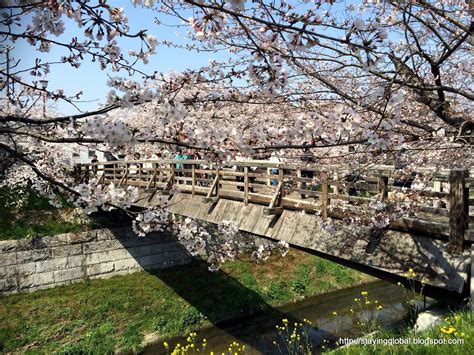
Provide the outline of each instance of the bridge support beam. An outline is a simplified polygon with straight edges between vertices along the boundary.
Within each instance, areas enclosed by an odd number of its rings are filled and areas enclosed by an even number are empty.
[[[449,218],[449,237],[450,251],[453,253],[459,254],[463,252],[464,235],[466,228],[468,212],[468,198],[467,194],[468,190],[466,189],[465,182],[466,171],[463,169],[454,169],[450,171],[449,180],[450,185],[449,200],[450,215]]]
[[[474,311],[474,244],[472,244],[471,247],[471,260],[470,279],[470,307],[471,311]]]

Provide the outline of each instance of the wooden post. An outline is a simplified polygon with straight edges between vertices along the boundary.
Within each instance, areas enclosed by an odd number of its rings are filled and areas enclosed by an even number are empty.
[[[116,172],[117,174],[116,169],[117,164],[115,162],[113,165],[113,182],[115,185],[116,181]]]
[[[388,177],[386,176],[379,176],[378,179],[378,188],[380,196],[380,200],[385,200],[388,196]]]
[[[128,183],[128,176],[129,174],[130,164],[126,163],[125,179],[125,184],[127,187]]]
[[[321,207],[322,217],[324,221],[326,221],[328,216],[328,210],[327,212],[328,206],[328,201],[329,197],[328,194],[329,188],[328,181],[328,177],[327,173],[322,173],[322,190],[321,203]]]
[[[89,183],[89,179],[91,175],[91,166],[89,165],[87,165],[87,168],[85,174],[85,181],[87,185]]]
[[[297,183],[297,187],[298,189],[302,189],[303,184],[301,183],[303,182],[299,181]],[[300,178],[301,178],[301,171],[299,168],[297,171],[297,177]]]
[[[249,166],[245,166],[244,169],[244,204],[247,205],[248,205],[249,184],[248,167]]]
[[[74,167],[74,180],[76,184],[80,182],[81,174],[80,175],[81,169],[81,165],[79,164],[75,164]]]
[[[268,208],[264,208],[263,213],[264,215],[269,216],[273,215],[280,214],[283,212],[283,208],[281,207],[281,203],[283,187],[283,181],[280,181],[273,196]]]
[[[280,166],[279,171],[279,178],[278,176],[279,182],[283,183],[282,184],[282,191],[281,196],[282,194],[281,198],[283,197],[284,181],[284,168],[283,170]]]
[[[449,216],[449,249],[451,253],[460,254],[463,252],[463,248],[464,234],[466,227],[468,212],[468,206],[467,202],[468,196],[466,195],[465,180],[465,169],[454,169],[450,171],[449,180],[450,187],[449,198],[449,209],[450,207]]]
[[[220,177],[220,173],[219,164],[216,169],[216,176],[217,180],[216,189],[216,196],[219,196],[219,191]]]
[[[137,163],[138,173],[139,189],[141,188],[142,182],[142,170],[143,164],[141,163]]]
[[[339,176],[338,172],[334,172],[333,178],[336,184],[339,184]],[[339,189],[338,185],[333,185],[333,193],[335,194],[339,194]]]
[[[171,178],[170,181],[172,187],[174,184],[174,180],[176,175],[175,170],[175,164],[171,163],[170,166],[170,174]],[[180,180],[176,179],[177,183],[179,183],[179,181]]]
[[[196,180],[195,169],[195,164],[192,164],[192,194],[194,197],[195,193],[195,187],[196,183],[195,178]]]

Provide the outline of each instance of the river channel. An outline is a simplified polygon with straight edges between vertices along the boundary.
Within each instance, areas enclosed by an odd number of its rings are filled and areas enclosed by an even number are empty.
[[[212,351],[217,354],[228,353],[229,344],[235,342],[246,345],[246,354],[279,354],[278,345],[282,350],[285,346],[276,328],[276,324],[283,325],[282,320],[287,319],[291,329],[295,322],[304,323],[304,318],[312,323],[303,327],[315,349],[320,349],[326,341],[340,338],[353,338],[360,334],[360,327],[357,323],[371,317],[377,317],[377,324],[383,327],[393,326],[401,322],[407,313],[405,302],[407,298],[403,288],[381,281],[374,282],[314,296],[276,308],[266,314],[245,319],[219,326],[211,326],[198,331],[197,344],[204,338],[207,340],[206,354]],[[144,354],[159,354],[164,353],[163,342],[145,347]],[[186,338],[178,337],[166,340],[173,348],[177,343],[186,344]],[[375,312],[366,310],[375,308],[375,304],[383,306]],[[366,305],[366,296],[370,303]]]

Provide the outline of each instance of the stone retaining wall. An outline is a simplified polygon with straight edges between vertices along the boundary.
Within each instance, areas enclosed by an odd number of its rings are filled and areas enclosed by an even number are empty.
[[[171,236],[159,233],[151,233],[143,238],[139,237],[129,228],[119,228],[117,229],[105,229],[76,233],[70,233],[40,238],[33,240],[16,240],[0,241],[0,294],[7,294],[25,291],[32,291],[67,284],[85,279],[102,278],[126,274],[142,270],[162,268],[189,262],[193,259],[180,244]]]

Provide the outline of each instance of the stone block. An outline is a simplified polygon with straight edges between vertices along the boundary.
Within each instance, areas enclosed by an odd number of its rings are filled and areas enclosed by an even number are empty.
[[[126,250],[122,249],[120,250],[114,250],[102,252],[99,253],[99,259],[100,263],[108,262],[118,260],[125,259],[130,257],[130,255]]]
[[[3,241],[0,241],[0,253],[5,253],[9,252],[16,251],[17,241],[13,240],[7,240]]]
[[[0,267],[10,265],[17,264],[17,253],[15,252],[8,252],[10,253],[5,253],[1,255],[0,260]]]
[[[76,279],[83,278],[87,275],[83,267],[76,267],[74,268],[70,268],[62,270],[55,271],[54,274],[54,282],[57,283],[63,282]]]
[[[116,239],[115,236],[114,232],[117,233],[116,230],[106,229],[98,229],[100,230],[96,230],[96,240],[101,241],[108,240],[112,240]]]
[[[53,247],[64,246],[69,244],[69,239],[72,233],[66,233],[62,234],[40,238],[41,240],[41,244],[45,246],[46,247]]]
[[[133,269],[142,269],[142,268],[139,263],[136,259],[130,258],[131,259],[127,259],[119,260],[114,262],[115,270],[116,271],[126,270]]]
[[[102,240],[100,241],[88,243],[84,243],[83,246],[84,253],[86,254],[94,252],[99,252],[118,249],[123,249],[123,245],[117,240]]]
[[[44,285],[49,285],[54,283],[54,275],[52,271],[51,272],[39,273],[34,274],[20,277],[20,281],[19,288],[21,289],[25,289],[35,287],[35,288]]]
[[[108,262],[104,263],[96,264],[92,265],[88,265],[86,268],[86,276],[91,276],[109,273],[113,271],[114,271],[114,263],[112,262]]]
[[[38,261],[49,259],[51,258],[51,250],[47,248],[46,249],[42,249],[23,251],[17,252],[17,263],[19,264]]]
[[[86,231],[88,232],[76,233],[72,233],[68,234],[68,243],[71,244],[83,243],[90,242],[96,240],[97,240],[97,231]]]
[[[173,242],[169,242],[162,245],[163,249],[163,251],[167,252],[179,250],[177,249],[181,247],[176,244],[178,243]]]
[[[131,248],[135,247],[144,246],[157,243],[157,242],[146,237],[140,237],[135,235],[134,237],[130,238],[122,238],[121,237],[120,242],[124,248]]]
[[[12,293],[13,292],[17,290],[17,281],[15,277],[11,278],[0,279],[0,294]]]
[[[55,258],[69,256],[78,255],[83,253],[83,244],[73,244],[71,245],[67,245],[56,247],[51,248],[52,257]]]
[[[160,265],[164,263],[165,263],[166,259],[164,255],[165,254],[157,254],[153,255],[145,256],[138,258],[138,261],[142,267],[147,268],[145,267]]]
[[[10,266],[6,266],[0,267],[0,279],[6,279],[12,277],[14,277],[17,273],[17,265],[8,265]]]
[[[36,273],[36,262],[29,262],[31,263],[20,264],[16,266],[16,272],[19,276],[23,276],[30,275]]]
[[[69,268],[79,267],[85,265],[86,265],[86,256],[82,255],[77,255],[73,256],[68,256],[67,258],[66,267]]]
[[[130,254],[134,257],[140,257],[148,255],[152,255],[157,254],[162,252],[162,248],[160,244],[154,244],[150,245],[143,246],[137,247],[135,247],[127,249]]]
[[[42,273],[46,272],[59,270],[64,269],[67,267],[67,257],[61,257],[63,258],[50,259],[36,262],[36,273]]]
[[[99,257],[100,253],[96,252],[98,253],[95,253],[85,254],[85,259],[84,264],[87,265],[95,264],[100,263],[100,261]]]
[[[133,269],[125,269],[127,270],[115,271],[109,273],[93,275],[88,278],[92,279],[109,279],[113,277],[126,275],[134,273],[138,271],[139,270]]]
[[[171,260],[175,260],[173,261],[184,259],[188,257],[189,255],[186,251],[182,250],[176,250],[178,251],[171,252],[170,255]]]
[[[141,247],[140,251],[142,256],[143,255],[154,254],[159,254],[163,252],[164,251],[163,246],[163,244],[159,243],[155,243],[157,244],[151,244],[147,246]]]
[[[120,228],[112,228],[108,229],[109,233],[110,234],[106,234],[106,238],[111,239],[119,239],[136,238],[138,237],[131,227],[124,227]]]
[[[31,243],[29,240],[23,239],[21,240],[10,240],[0,241],[0,254],[12,252],[17,251],[22,251],[31,249]]]

